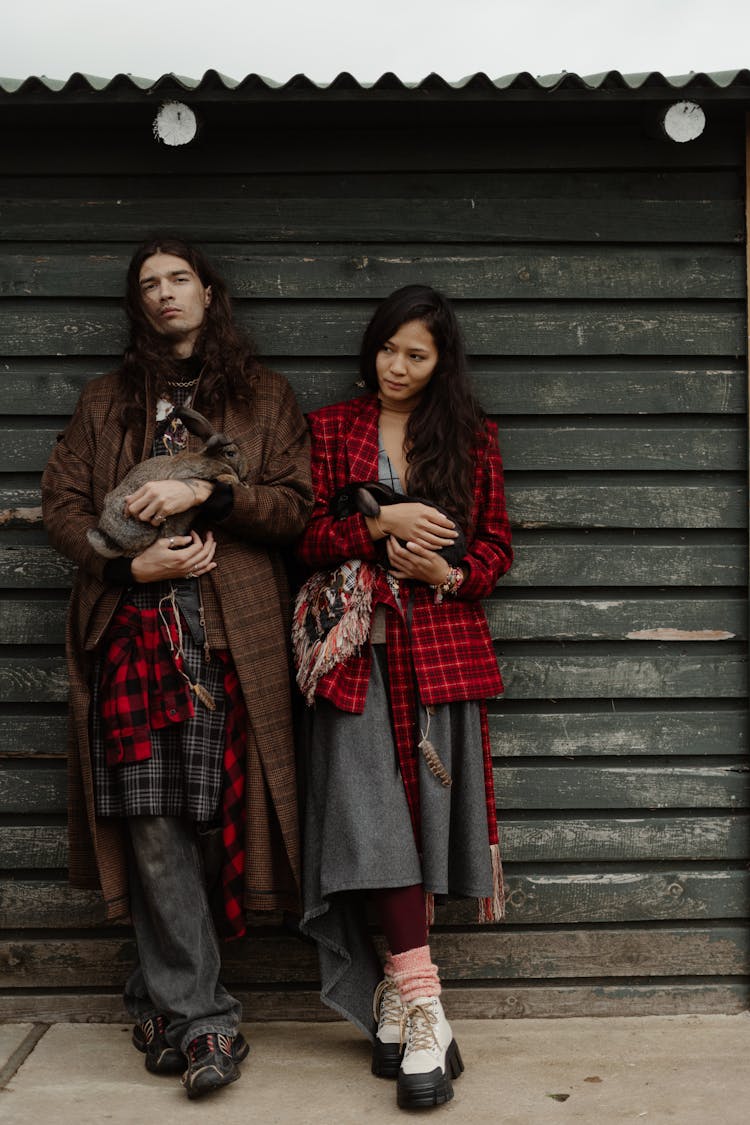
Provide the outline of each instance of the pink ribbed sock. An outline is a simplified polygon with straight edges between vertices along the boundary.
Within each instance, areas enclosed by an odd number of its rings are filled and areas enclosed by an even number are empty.
[[[397,985],[402,1001],[406,1004],[419,997],[428,996],[438,996],[442,993],[437,967],[431,960],[429,944],[421,947],[394,954],[389,959],[393,966],[393,977]]]

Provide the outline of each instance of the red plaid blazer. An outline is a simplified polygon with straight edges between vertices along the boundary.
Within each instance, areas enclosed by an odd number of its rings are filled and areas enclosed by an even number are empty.
[[[486,619],[479,600],[490,595],[499,577],[509,569],[512,559],[510,528],[504,499],[503,474],[495,424],[489,421],[478,435],[472,518],[473,531],[462,566],[468,574],[457,596],[449,596],[436,606],[432,589],[421,583],[401,583],[413,603],[410,644],[420,697],[425,705],[502,695],[503,687]],[[329,503],[335,492],[349,482],[378,479],[378,403],[376,395],[368,395],[320,409],[308,416],[312,442],[313,514],[297,548],[300,560],[313,570],[323,569],[353,557],[376,561],[375,547],[361,514],[340,520],[329,514]],[[343,710],[359,713],[364,709],[371,664],[370,646],[320,679],[316,693]],[[377,599],[395,607],[384,577]],[[389,619],[388,644],[393,638]]]

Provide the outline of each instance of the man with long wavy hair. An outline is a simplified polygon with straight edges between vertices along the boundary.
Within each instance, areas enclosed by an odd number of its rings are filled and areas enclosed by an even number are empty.
[[[307,429],[288,382],[258,362],[251,341],[235,323],[226,285],[199,250],[180,239],[165,236],[140,245],[128,266],[126,304],[131,337],[119,369],[89,382],[49,461],[42,483],[45,522],[52,543],[78,565],[70,606],[67,649],[70,681],[69,796],[70,878],[78,886],[101,888],[108,920],[132,917],[139,960],[125,987],[125,1005],[134,1020],[133,1041],[153,1073],[180,1073],[189,1098],[234,1082],[249,1048],[239,1031],[240,1005],[220,981],[220,937],[242,936],[247,909],[296,909],[299,899],[299,848],[287,648],[288,595],[282,551],[304,528],[312,503]],[[127,496],[125,514],[158,529],[172,515],[191,511],[190,534],[160,537],[134,557],[101,557],[86,535],[97,524],[105,497],[138,461],[201,447],[174,410],[187,404],[236,444],[249,469],[240,484],[194,480],[151,480]]]

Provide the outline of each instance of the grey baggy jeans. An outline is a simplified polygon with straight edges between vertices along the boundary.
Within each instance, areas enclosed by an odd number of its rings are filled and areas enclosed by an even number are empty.
[[[124,1002],[130,1014],[139,1021],[161,1013],[167,1020],[166,1036],[169,1043],[186,1053],[189,1042],[207,1031],[235,1036],[241,1017],[241,1004],[220,984],[221,959],[218,940],[209,905],[205,866],[195,825],[185,818],[162,816],[136,816],[127,818],[130,840],[129,880],[132,916],[140,962],[125,985]]]

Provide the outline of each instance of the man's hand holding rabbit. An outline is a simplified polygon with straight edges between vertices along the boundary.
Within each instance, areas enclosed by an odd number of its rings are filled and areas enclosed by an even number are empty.
[[[147,482],[130,495],[125,498],[125,514],[156,526],[164,522],[168,517],[200,505],[206,501],[213,491],[213,482],[192,478],[188,480],[167,479]]]
[[[217,545],[211,531],[207,531],[204,540],[193,530],[189,536],[174,536],[167,538],[159,537],[148,547],[132,559],[131,570],[133,578],[139,583],[143,583],[167,579],[180,579],[188,576],[197,577],[216,568],[214,557]]]

